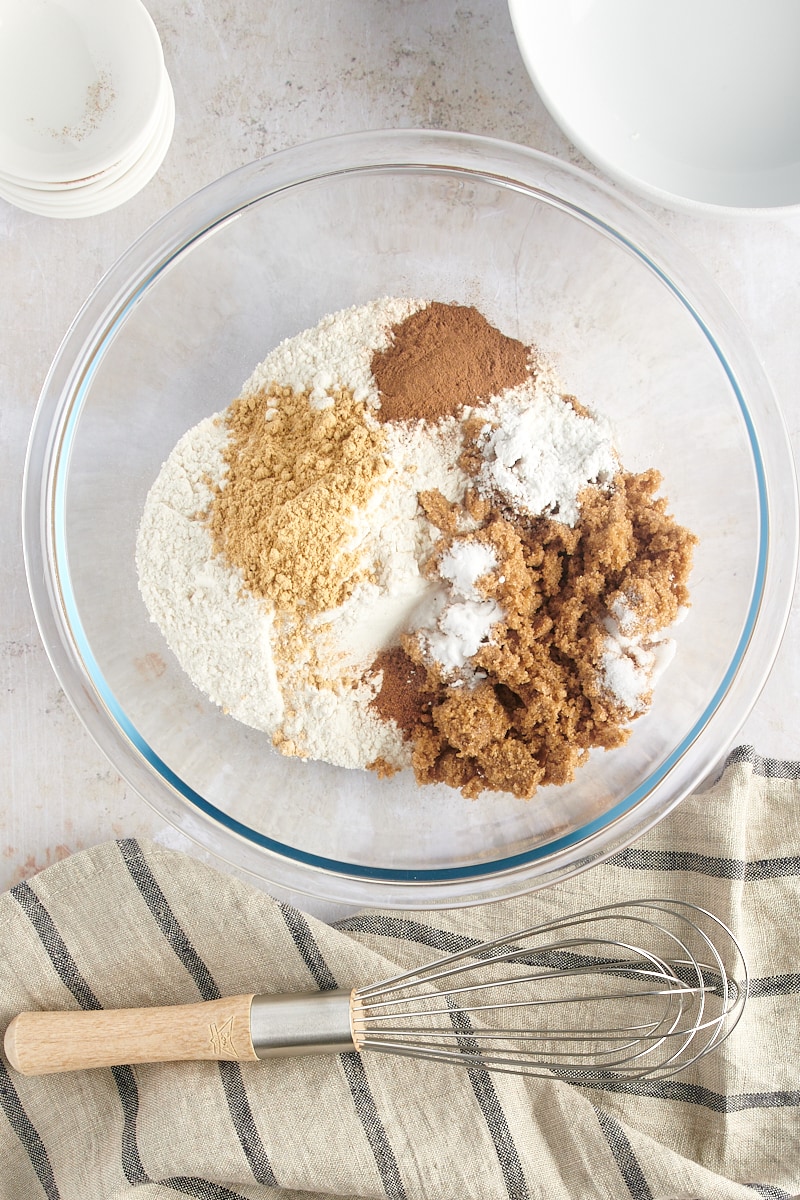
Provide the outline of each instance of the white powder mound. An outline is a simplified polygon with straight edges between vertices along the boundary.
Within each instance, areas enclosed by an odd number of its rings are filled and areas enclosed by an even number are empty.
[[[673,639],[668,638],[642,643],[639,639],[609,636],[605,642],[601,664],[603,684],[612,692],[617,700],[632,714],[644,711],[653,688],[674,657],[676,646]]]
[[[443,668],[445,678],[463,669],[482,645],[490,639],[492,627],[503,619],[505,613],[495,600],[477,600],[460,596],[455,588],[450,592],[440,589],[432,594],[415,614],[414,624],[423,647],[431,658]],[[479,678],[481,672],[471,672],[470,677]]]
[[[481,598],[476,585],[484,576],[490,575],[497,566],[497,558],[493,547],[482,543],[461,540],[454,543],[441,558],[438,565],[438,570],[443,579],[448,580],[455,591],[467,599],[477,600]]]
[[[550,386],[547,377],[538,377],[535,381],[507,391],[487,408],[487,422],[477,440],[485,461],[478,478],[478,491],[489,497],[499,495],[512,507],[531,516],[548,515],[574,526],[579,516],[578,495],[589,483],[609,484],[617,468],[610,427],[606,421],[594,415],[581,416]]]
[[[628,605],[620,597],[611,606],[611,615],[605,622],[607,635],[604,641],[601,663],[601,682],[631,714],[643,712],[648,706],[650,696],[659,678],[671,663],[676,651],[676,644],[666,629],[655,635],[642,631],[635,607]],[[674,624],[678,624],[685,614],[685,610],[681,610]]]
[[[476,585],[497,567],[496,555],[491,547],[475,542],[456,540],[442,557],[437,568],[444,584],[435,589],[415,614],[414,627],[418,629],[422,647],[447,673],[461,672],[483,643],[490,639],[492,627],[504,619],[505,613],[496,600],[484,598]]]
[[[326,315],[314,329],[281,342],[254,371],[242,389],[244,394],[257,393],[274,381],[298,392],[309,391],[312,407],[324,408],[333,404],[330,392],[345,387],[352,390],[356,400],[378,408],[380,395],[369,367],[373,354],[388,347],[390,340],[390,328],[424,306],[426,301],[401,298],[387,298]]]

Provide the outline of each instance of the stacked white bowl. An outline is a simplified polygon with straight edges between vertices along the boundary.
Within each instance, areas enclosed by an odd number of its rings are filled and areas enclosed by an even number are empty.
[[[172,138],[175,115],[174,98],[158,33],[141,0],[0,0],[0,197],[25,210],[45,216],[74,218],[94,215],[120,205],[140,191],[160,167]]]

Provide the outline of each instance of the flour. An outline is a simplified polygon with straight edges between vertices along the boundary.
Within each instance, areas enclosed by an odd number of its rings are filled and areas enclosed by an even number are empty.
[[[243,394],[255,393],[275,382],[299,392],[309,391],[312,407],[325,408],[331,404],[331,392],[342,387],[352,389],[355,400],[379,407],[379,395],[370,368],[373,353],[389,346],[391,326],[424,306],[424,301],[395,298],[389,298],[327,315],[314,328],[280,343],[254,371],[243,387]]]
[[[220,418],[208,418],[182,437],[165,464],[147,498],[137,542],[137,564],[141,594],[150,613],[185,672],[212,701],[255,728],[270,730],[281,720],[285,703],[278,683],[272,649],[274,615],[242,587],[241,577],[212,552],[210,532],[195,516],[209,505],[211,494],[206,480],[220,472],[226,434]]]

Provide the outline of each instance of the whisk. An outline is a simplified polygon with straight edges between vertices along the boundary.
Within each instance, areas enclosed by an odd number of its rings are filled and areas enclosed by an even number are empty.
[[[381,1052],[507,1073],[551,1077],[598,1086],[622,1080],[671,1076],[720,1045],[741,1018],[748,991],[748,971],[740,946],[729,929],[708,911],[684,901],[649,899],[606,905],[550,920],[487,942],[475,944],[370,986],[305,994],[249,995],[172,1007],[50,1013],[28,1012],[18,1015],[6,1030],[5,1053],[16,1070],[29,1075],[129,1063],[208,1059],[249,1061],[284,1056],[352,1051]]]

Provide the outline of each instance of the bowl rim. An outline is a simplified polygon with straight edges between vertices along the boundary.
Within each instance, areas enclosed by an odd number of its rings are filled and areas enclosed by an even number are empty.
[[[644,212],[588,173],[532,149],[471,134],[421,130],[377,130],[303,143],[238,168],[188,198],[150,227],[106,273],[77,314],[52,362],[39,399],[30,436],[23,483],[23,547],[30,594],[40,632],[55,673],[91,736],[125,780],[165,819],[213,854],[280,887],[339,902],[422,908],[471,904],[544,886],[610,856],[660,820],[719,763],[766,680],[790,610],[798,548],[797,492],[792,455],[782,415],[743,325],[713,280]],[[71,441],[85,393],[108,345],[133,305],[176,257],[250,205],[287,188],[331,175],[389,169],[430,169],[478,176],[543,197],[595,226],[654,272],[695,320],[728,376],[750,439],[760,496],[759,556],[747,620],[724,678],[703,714],[682,741],[630,796],[571,834],[509,857],[474,865],[423,870],[365,867],[309,854],[252,831],[194,793],[147,747],[104,682],[81,624],[67,572],[62,572],[65,480]],[[730,735],[722,742],[716,732],[724,713]],[[768,595],[770,621],[758,622]],[[724,330],[722,344],[712,325]]]

